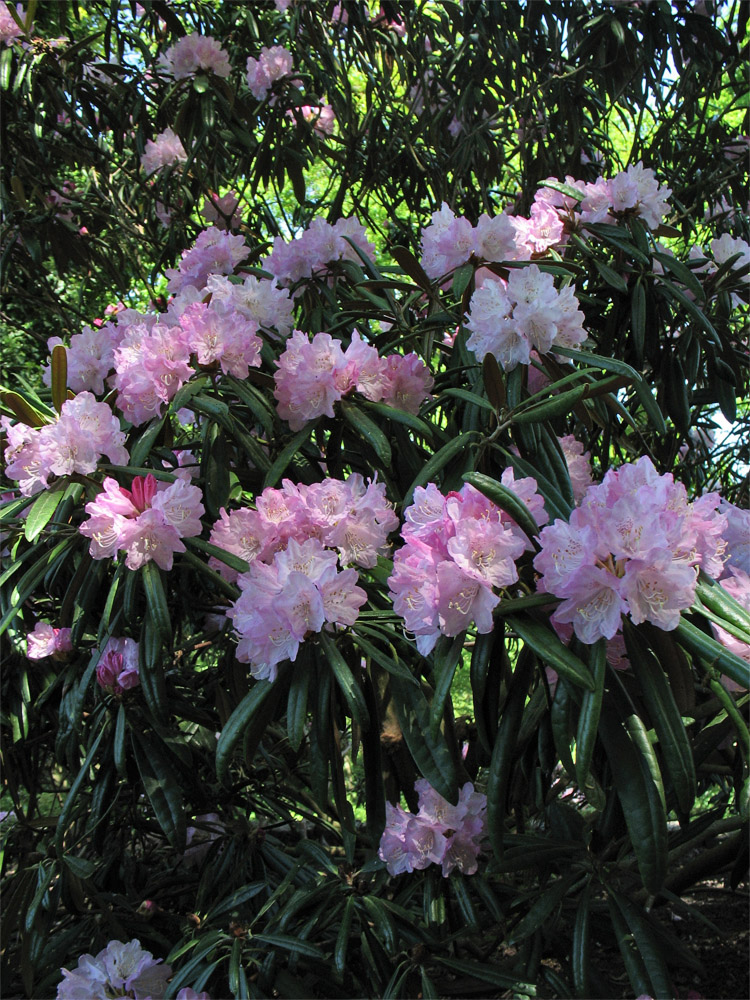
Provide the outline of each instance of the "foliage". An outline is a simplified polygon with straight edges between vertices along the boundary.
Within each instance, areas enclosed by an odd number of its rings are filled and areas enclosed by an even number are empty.
[[[278,287],[274,314],[243,333],[246,375],[189,347],[181,380],[144,419],[124,409],[124,381],[94,393],[118,426],[88,468],[79,454],[32,488],[10,472],[2,509],[6,564],[0,580],[0,630],[8,647],[2,684],[4,975],[14,991],[49,997],[80,954],[136,938],[174,969],[168,997],[187,987],[216,996],[435,996],[480,988],[497,995],[611,996],[615,974],[596,955],[616,943],[634,995],[673,996],[670,969],[696,961],[651,909],[685,889],[681,859],[715,831],[729,831],[733,885],[742,878],[742,829],[749,811],[748,614],[720,572],[703,572],[675,627],[622,616],[624,670],[604,637],[589,643],[558,628],[560,599],[539,584],[544,521],[568,520],[575,505],[573,457],[559,442],[571,434],[588,450],[596,483],[646,457],[697,497],[710,488],[741,507],[750,448],[747,422],[747,264],[741,248],[722,259],[711,241],[748,239],[746,159],[733,147],[747,127],[746,7],[654,3],[405,3],[323,5],[90,2],[29,3],[18,37],[1,50],[4,347],[22,359],[3,397],[8,469],[35,433],[50,440],[72,416],[74,348],[55,347],[43,382],[48,337],[70,339],[120,301],[158,331],[214,308],[219,292],[168,273],[207,224],[203,200],[235,192],[244,245],[224,292],[249,273],[271,287],[270,248],[355,214],[376,243],[371,253],[351,230],[321,266],[288,279],[302,341],[328,332],[344,353],[335,402],[294,426],[279,413],[279,360],[292,344]],[[354,542],[346,560],[364,596],[352,623],[327,611],[276,664],[238,656],[240,592],[252,594],[246,614],[276,614],[303,574],[278,560],[296,521],[296,500],[335,480],[358,483],[369,484],[368,531],[391,516],[372,499],[380,489],[405,527],[358,562]],[[489,631],[477,616],[431,640],[405,630],[393,573],[408,543],[409,508],[430,484],[444,496],[485,497],[497,526],[523,540],[510,580],[495,584]],[[419,776],[453,804],[468,780],[487,795],[488,841],[477,874],[420,869],[391,877],[378,851],[391,803],[416,808]],[[466,346],[478,322],[477,289],[535,266],[558,292],[574,289],[587,340],[560,342],[513,368]],[[429,275],[424,228],[445,202],[471,229],[487,214],[529,218],[541,191],[565,201],[566,233],[523,259],[472,253]],[[581,185],[622,175],[642,161],[671,192],[667,221],[650,223],[639,208],[587,221]],[[375,393],[354,370],[366,346],[399,366],[408,355],[434,378],[415,406]],[[291,504],[264,556],[229,545],[216,531],[223,511],[258,510],[278,490]],[[141,545],[133,527],[142,515],[164,533],[164,491],[181,489],[181,462],[192,463],[201,502],[198,528]],[[218,40],[232,69],[169,75],[159,57],[193,32]],[[258,99],[247,86],[246,61],[279,44],[291,51],[293,65]],[[129,532],[108,552],[98,528],[80,530],[113,495]],[[167,127],[182,142],[186,157],[147,175],[142,158]],[[40,620],[67,630],[46,658],[30,659],[27,638]],[[138,641],[139,686],[117,685],[125,638]],[[721,804],[698,815],[696,801],[719,780],[727,793]],[[470,713],[456,716],[451,698],[468,674]],[[714,444],[721,416],[735,427],[729,445]],[[313,110],[327,104],[336,118],[330,135]],[[339,551],[320,526],[305,537]],[[513,484],[533,478],[538,504]],[[95,406],[79,388],[76,406]],[[270,567],[286,581],[273,591]]]

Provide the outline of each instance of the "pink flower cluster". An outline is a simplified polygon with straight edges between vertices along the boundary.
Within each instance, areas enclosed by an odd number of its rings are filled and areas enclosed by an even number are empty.
[[[134,571],[153,559],[163,570],[172,570],[174,552],[185,552],[185,547],[181,539],[198,535],[202,529],[200,518],[204,512],[200,490],[180,479],[168,485],[157,482],[152,474],[145,477],[134,477],[130,491],[124,488],[111,478],[105,478],[103,490],[94,501],[87,503],[85,509],[90,518],[81,524],[79,531],[91,540],[90,553],[93,559],[114,558],[120,550],[126,553],[125,565]]]
[[[210,36],[203,36],[198,33],[192,33],[181,38],[159,57],[158,64],[165,73],[177,80],[189,78],[200,71],[213,72],[216,76],[224,78],[230,76],[231,68],[227,54],[216,40]]]
[[[299,430],[309,421],[321,415],[334,416],[333,404],[356,389],[368,400],[384,402],[415,414],[432,387],[433,381],[428,369],[416,354],[380,357],[375,348],[365,343],[355,330],[348,348],[344,351],[339,342],[326,333],[316,333],[311,342],[306,334],[295,329],[278,361],[278,369],[274,376],[279,415],[288,422],[292,430]]]
[[[352,241],[365,255],[372,256],[376,247],[367,238],[366,231],[355,217],[340,219],[332,226],[319,218],[314,219],[308,228],[297,238],[288,243],[281,237],[275,237],[271,254],[262,261],[262,267],[273,275],[276,281],[283,286],[292,286],[302,279],[312,277],[319,272],[325,271],[330,263],[340,260],[351,260],[359,264],[360,258],[348,240]]]
[[[337,570],[337,554],[324,547],[320,539],[312,538],[300,543],[292,537],[284,550],[275,553],[270,564],[257,560],[251,564],[249,572],[240,576],[238,582],[242,594],[227,613],[240,637],[236,659],[250,664],[251,673],[255,678],[275,680],[278,664],[286,659],[295,660],[301,642],[327,625],[353,625],[367,596],[364,590],[357,586],[358,574],[355,569]]]
[[[405,510],[405,522],[401,533],[405,543],[395,554],[393,571],[389,584],[395,612],[403,618],[406,630],[415,636],[418,650],[424,657],[432,650],[441,634],[456,636],[475,622],[478,632],[487,633],[493,629],[492,611],[500,601],[493,588],[506,588],[519,580],[515,562],[531,545],[526,535],[510,517],[481,493],[466,483],[460,491],[444,496],[434,484],[415,489],[413,504]],[[536,482],[531,478],[516,480],[511,469],[505,469],[501,483],[515,493],[528,507],[538,524],[544,524],[547,518],[542,499],[536,492]]]
[[[234,308],[232,299],[224,297],[207,304],[199,300],[185,305],[179,317],[173,309],[163,317],[152,314],[128,316],[127,322],[117,330],[121,338],[114,352],[114,375],[113,384],[117,391],[117,406],[131,423],[138,425],[156,416],[163,405],[169,402],[194,373],[194,365],[209,367],[216,365],[226,374],[246,379],[250,367],[259,367],[262,342],[257,334],[258,324],[247,318]]]
[[[2,423],[7,432],[9,442],[4,453],[7,477],[18,481],[22,494],[28,496],[47,488],[49,477],[71,475],[75,473],[87,475],[95,471],[98,462],[105,454],[113,464],[127,464],[128,454],[124,446],[125,434],[121,431],[119,422],[106,403],[96,401],[92,393],[84,392],[64,402],[58,419],[40,428],[32,427],[19,423],[12,425],[4,417]]]
[[[239,208],[239,199],[235,191],[231,191],[222,197],[213,191],[205,198],[202,213],[203,217],[222,231],[234,230],[239,228],[242,222],[242,218]]]
[[[102,688],[119,699],[125,691],[140,685],[139,668],[139,644],[132,639],[124,637],[114,638],[109,639],[99,658],[96,673],[97,681]]]
[[[297,108],[287,110],[286,115],[293,119],[299,116],[305,121],[312,126],[315,132],[324,137],[333,135],[336,119],[334,111],[330,104],[323,104],[314,106],[304,105]]]
[[[481,361],[487,353],[493,355],[505,370],[512,370],[518,363],[529,365],[531,351],[535,349],[541,355],[553,350],[555,345],[574,347],[582,343],[587,335],[583,327],[583,314],[579,308],[573,285],[565,285],[560,291],[555,288],[553,276],[540,270],[536,264],[512,270],[507,282],[492,275],[473,293],[470,303],[470,313],[465,325],[472,332],[466,344]]]
[[[240,282],[233,282],[226,275],[210,274],[205,291],[212,295],[212,304],[217,305],[222,302],[226,310],[232,309],[269,332],[276,331],[278,336],[285,337],[291,333],[294,321],[293,312],[293,304],[289,291],[277,287],[273,281],[249,275]]]
[[[73,335],[67,348],[67,385],[76,394],[87,390],[96,395],[102,395],[105,390],[105,379],[114,366],[114,352],[117,341],[116,328],[109,323],[95,329],[86,325],[80,334]],[[43,381],[46,386],[51,386],[51,365],[47,365],[43,371]],[[47,344],[50,354],[55,346],[64,343],[59,337],[48,338]]]
[[[475,227],[464,217],[457,217],[444,202],[439,212],[432,213],[430,225],[422,229],[422,265],[428,276],[434,279],[440,277],[467,262],[473,255],[480,259],[494,262],[519,259],[519,255],[516,245],[514,224],[512,218],[504,213],[492,218],[484,212]]]
[[[376,482],[365,483],[361,476],[355,473],[349,476],[345,481],[329,478],[320,483],[309,485],[284,480],[281,489],[266,488],[256,499],[256,509],[241,508],[228,514],[224,509],[211,531],[210,542],[248,561],[270,562],[276,552],[284,549],[292,538],[299,542],[312,538],[318,538],[323,545],[336,550],[342,565],[351,563],[367,568],[375,567],[379,555],[386,553],[388,534],[398,526],[398,520],[386,498],[384,485]],[[230,581],[237,580],[238,573],[216,559],[208,563]]]
[[[467,782],[460,791],[458,804],[453,806],[433,789],[426,780],[420,779],[414,785],[419,794],[419,812],[415,814],[406,811],[399,805],[386,804],[386,824],[379,848],[378,855],[391,875],[425,869],[432,863],[442,865],[442,876],[446,877],[455,869],[466,875],[476,874],[482,842],[487,832],[486,809],[486,796],[476,791],[471,783]]]
[[[179,137],[168,127],[153,140],[147,140],[145,150],[141,157],[141,164],[148,176],[158,170],[188,161],[187,153]]]
[[[246,77],[248,85],[254,97],[259,101],[263,101],[272,89],[274,83],[292,73],[293,63],[292,54],[282,46],[265,47],[261,49],[259,60],[249,56],[246,67],[247,71]]]
[[[648,457],[608,472],[601,484],[588,487],[580,505],[572,511],[569,524],[559,519],[540,533],[541,550],[533,561],[541,577],[539,588],[564,599],[552,616],[555,623],[572,623],[577,637],[588,644],[603,636],[610,640],[620,629],[621,614],[628,614],[636,625],[646,620],[667,631],[677,627],[681,611],[692,606],[698,565],[710,576],[719,577],[723,568],[725,516],[716,511],[721,498],[713,492],[688,503],[685,488],[669,474],[659,476]]]
[[[466,217],[456,217],[445,202],[431,218],[431,223],[422,230],[422,265],[429,277],[436,279],[467,262],[472,257],[492,262],[527,260],[543,255],[552,247],[560,247],[567,241],[569,232],[581,223],[607,222],[615,225],[622,217],[639,216],[652,228],[658,227],[669,208],[670,189],[659,185],[652,170],[638,163],[608,180],[601,178],[593,183],[585,183],[568,176],[564,182],[578,193],[578,198],[545,186],[537,190],[528,218],[503,213],[494,217],[483,214],[474,228]]]
[[[178,292],[188,285],[200,290],[204,288],[210,274],[231,274],[235,268],[247,255],[248,249],[243,237],[224,232],[216,226],[212,226],[200,233],[193,248],[184,251],[177,269],[167,268],[165,274],[169,280],[168,285],[169,292]]]
[[[24,33],[23,29],[19,27],[9,10],[10,5],[7,1],[0,4],[0,42],[6,46],[14,43],[17,38],[22,37]],[[20,3],[18,3],[15,9],[22,22],[25,22],[25,13]]]
[[[574,180],[572,185],[581,190],[583,197],[580,207],[580,218],[582,222],[615,222],[628,215],[639,217],[651,228],[657,228],[669,210],[668,199],[672,192],[670,188],[659,184],[652,169],[644,167],[639,161],[610,179],[599,178],[596,182],[583,184]]]
[[[172,971],[170,966],[163,963],[161,959],[154,959],[152,953],[144,950],[136,938],[126,944],[119,941],[110,941],[106,948],[96,955],[86,954],[80,957],[76,970],[61,969],[64,978],[57,988],[56,1000],[79,1000],[83,997],[103,998],[121,996],[131,996],[139,1000],[161,1000],[165,996]]]
[[[367,485],[357,473],[344,481],[330,479],[309,486],[284,480],[282,490],[267,489],[256,499],[257,509],[244,509],[222,514],[209,536],[212,543],[251,562],[249,571],[239,576],[216,559],[209,563],[230,579],[236,579],[243,593],[227,613],[240,637],[238,660],[250,663],[253,676],[274,680],[278,663],[296,657],[300,642],[327,625],[353,625],[367,594],[357,586],[358,574],[354,568],[340,570],[336,567],[352,564],[369,569],[386,550],[388,534],[399,522],[385,497],[384,486],[374,482]]]
[[[27,635],[27,658],[35,660],[51,657],[56,660],[67,660],[67,653],[72,651],[71,628],[55,628],[46,622],[37,622],[33,631]]]

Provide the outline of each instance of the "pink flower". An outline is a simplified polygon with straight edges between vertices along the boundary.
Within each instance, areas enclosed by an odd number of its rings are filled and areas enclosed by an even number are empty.
[[[590,453],[583,450],[583,445],[575,439],[573,435],[567,435],[558,439],[564,455],[570,476],[574,500],[579,503],[587,489],[593,483],[590,464]]]
[[[156,171],[167,167],[186,162],[188,158],[187,154],[181,141],[172,129],[168,127],[153,140],[147,140],[145,150],[141,157],[141,164],[148,175],[152,174]]]
[[[16,39],[24,35],[24,30],[17,24],[9,10],[9,3],[5,2],[0,3],[0,43],[7,46],[13,44]],[[21,21],[25,23],[25,15],[22,6],[19,2],[15,9]]]
[[[200,518],[204,511],[200,490],[180,479],[169,485],[158,484],[151,474],[146,477],[135,477],[130,491],[123,489],[111,478],[105,478],[103,493],[85,507],[89,519],[80,526],[79,531],[91,539],[90,553],[94,559],[112,558],[120,551],[126,551],[125,565],[133,571],[153,559],[163,570],[171,570],[174,552],[185,552],[181,538],[199,535],[202,529]]]
[[[314,106],[303,105],[298,109],[303,119],[307,122],[312,125],[315,132],[322,136],[329,136],[333,135],[336,119],[332,106],[329,104]]]
[[[292,72],[293,60],[291,53],[282,46],[264,47],[261,50],[259,59],[249,57],[247,61],[247,70],[246,77],[248,85],[254,97],[260,101],[265,99],[275,82],[287,76]]]
[[[202,214],[207,221],[213,224],[219,229],[223,231],[238,229],[243,221],[239,207],[239,198],[233,190],[222,197],[211,191],[204,201]]]
[[[386,357],[385,384],[382,397],[383,402],[409,413],[417,414],[423,402],[429,397],[434,381],[430,371],[418,355],[412,353],[406,356],[395,354]]]
[[[231,69],[227,54],[216,40],[209,36],[202,36],[198,32],[184,36],[159,57],[159,65],[164,72],[178,80],[187,78],[194,75],[199,71],[212,72],[219,77],[225,78],[230,75]]]
[[[56,660],[67,660],[66,654],[72,651],[71,628],[55,628],[45,622],[37,622],[33,631],[27,635],[27,658],[35,660],[50,657]]]
[[[231,274],[235,268],[247,255],[248,249],[243,237],[223,232],[215,226],[207,229],[200,233],[192,249],[183,251],[178,269],[166,268],[165,273],[169,280],[168,286],[169,292],[177,292],[189,285],[201,290],[205,287],[210,274]]]
[[[443,876],[447,877],[455,866],[464,874],[472,874],[477,871],[482,839],[486,836],[486,796],[474,791],[472,783],[467,782],[460,791],[458,806],[453,806],[435,791],[423,778],[414,785],[419,794],[419,810],[416,815],[405,811],[401,806],[386,803],[386,822],[378,853],[391,875],[425,869],[432,863],[442,865]]]
[[[101,654],[96,671],[97,681],[102,688],[108,691],[119,699],[126,691],[140,685],[139,669],[139,644],[132,639],[124,638],[110,638]]]
[[[137,1000],[160,1000],[164,997],[172,971],[170,966],[163,964],[161,959],[154,959],[152,954],[142,949],[138,940],[134,939],[127,944],[117,941],[110,941],[107,947],[94,956],[86,954],[79,959],[78,967],[72,972],[62,968],[63,978],[57,989],[57,1000],[78,1000],[82,997],[133,996]]]

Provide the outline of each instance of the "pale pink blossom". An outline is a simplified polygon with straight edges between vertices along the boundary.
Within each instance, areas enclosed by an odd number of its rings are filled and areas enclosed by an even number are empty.
[[[246,79],[253,96],[260,101],[265,99],[276,81],[286,77],[292,72],[293,64],[292,54],[282,46],[263,47],[258,58],[248,57]]]
[[[24,31],[16,22],[9,11],[10,3],[4,2],[0,4],[0,43],[7,46],[12,44],[20,37],[24,36]],[[25,13],[21,4],[19,2],[15,8],[18,15],[22,22],[25,23]]]
[[[141,164],[147,174],[151,174],[158,170],[181,163],[187,162],[188,155],[180,139],[171,128],[167,127],[163,132],[156,136],[155,140],[147,140],[145,150],[141,157]]]
[[[212,226],[200,233],[193,247],[184,251],[177,269],[168,268],[164,271],[168,279],[168,288],[170,292],[177,292],[189,285],[202,291],[205,287],[210,274],[231,274],[239,263],[247,256],[248,249],[243,236],[222,232],[217,226]]]
[[[33,631],[27,635],[27,658],[35,660],[50,657],[56,660],[67,660],[67,653],[72,651],[71,628],[56,628],[45,622],[37,622]]]
[[[239,207],[239,198],[233,190],[222,196],[211,191],[204,201],[202,212],[203,217],[222,231],[235,230],[239,228],[242,222],[242,217]]]
[[[458,805],[453,806],[433,789],[425,779],[415,782],[415,790],[419,792],[419,809],[417,814],[407,812],[399,805],[386,804],[386,821],[379,847],[378,855],[386,864],[389,874],[394,875],[426,868],[432,863],[442,865],[442,875],[446,878],[455,867],[464,874],[474,874],[478,867],[478,858],[486,832],[486,797],[475,790],[469,781],[460,789]]]
[[[218,42],[210,36],[203,36],[198,33],[192,33],[182,37],[165,52],[160,55],[158,62],[160,68],[168,75],[178,80],[189,78],[200,71],[213,73],[218,77],[225,78],[230,75],[231,68],[227,54]]]
[[[57,1000],[80,1000],[84,997],[102,1000],[114,996],[132,996],[137,1000],[163,1000],[172,972],[171,967],[141,948],[139,940],[133,939],[127,944],[113,940],[95,956],[87,954],[80,957],[77,968],[72,971],[61,969],[64,978],[57,988]]]

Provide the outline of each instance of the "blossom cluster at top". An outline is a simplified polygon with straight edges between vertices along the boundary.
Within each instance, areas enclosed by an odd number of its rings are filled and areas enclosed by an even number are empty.
[[[281,45],[269,47],[263,46],[257,59],[251,57],[247,58],[246,71],[246,80],[252,94],[258,101],[263,101],[271,91],[274,83],[287,77],[292,72],[293,62],[292,54]]]
[[[580,224],[602,222],[615,223],[627,214],[639,217],[652,228],[658,227],[669,208],[667,200],[672,190],[659,184],[652,170],[638,163],[617,174],[614,178],[587,183],[566,176],[566,185],[577,192],[575,197],[545,185],[537,191],[528,218],[502,213],[493,217],[483,213],[475,227],[464,217],[456,217],[445,202],[431,218],[431,223],[422,230],[422,266],[430,278],[438,278],[474,257],[489,262],[528,260],[546,253],[550,248],[563,246],[574,228]],[[559,184],[556,178],[547,178],[550,184]]]
[[[227,54],[218,42],[210,36],[204,36],[198,33],[192,33],[182,37],[159,57],[158,65],[164,73],[178,80],[185,79],[198,73],[211,71],[218,77],[225,78],[230,75],[231,68]]]
[[[172,570],[174,552],[184,552],[185,548],[182,538],[199,535],[202,530],[200,518],[204,512],[200,490],[179,478],[170,484],[158,483],[152,474],[145,477],[134,477],[130,491],[122,487],[111,477],[105,478],[103,490],[94,501],[87,503],[85,509],[89,517],[80,525],[79,532],[90,539],[90,553],[93,559],[114,558],[120,550],[126,553],[125,565],[134,571],[153,559],[163,570]]]
[[[465,324],[471,333],[466,345],[480,360],[491,353],[504,369],[510,371],[520,363],[528,366],[532,349],[544,355],[556,346],[577,347],[588,337],[583,327],[583,314],[579,308],[572,284],[557,291],[551,274],[541,271],[535,263],[523,268],[511,270],[507,282],[491,273],[471,296],[470,313]]]
[[[125,435],[108,405],[97,401],[90,392],[81,392],[73,399],[66,400],[57,419],[40,427],[30,427],[22,423],[11,424],[6,418],[2,418],[2,426],[7,433],[8,443],[4,453],[7,477],[18,480],[22,494],[30,496],[48,487],[48,477],[93,473],[101,456],[106,455],[113,464],[128,464],[128,453],[124,446]]]
[[[391,875],[425,869],[432,863],[442,865],[442,875],[446,877],[455,869],[467,875],[476,873],[483,839],[486,835],[486,796],[474,790],[474,786],[468,781],[460,790],[458,804],[453,806],[433,789],[426,780],[420,779],[414,785],[419,794],[419,812],[415,814],[406,811],[399,805],[386,804],[386,824],[380,843],[378,854]]]
[[[376,349],[365,343],[355,330],[350,345],[344,351],[339,342],[326,333],[316,333],[312,339],[300,331],[294,331],[278,361],[278,369],[274,377],[279,416],[288,421],[292,430],[299,430],[309,421],[321,415],[334,416],[333,404],[356,389],[368,400],[385,402],[408,412],[416,413],[432,387],[433,379],[422,360],[415,354],[380,357]]]
[[[541,577],[539,588],[564,599],[553,614],[553,622],[572,623],[576,634],[583,642],[592,643],[602,636],[610,640],[620,629],[621,614],[629,614],[635,624],[647,621],[667,631],[677,627],[681,611],[690,607],[694,601],[697,567],[701,567],[711,577],[720,577],[723,567],[725,516],[717,510],[721,498],[715,493],[707,493],[690,504],[683,485],[675,482],[671,474],[658,475],[648,456],[607,473],[601,484],[590,486],[567,522],[558,519],[540,533],[541,550],[533,561]]]
[[[281,286],[292,286],[301,279],[311,277],[327,268],[330,263],[340,260],[349,260],[359,263],[360,258],[352,243],[356,245],[363,254],[372,257],[376,246],[368,240],[365,229],[355,217],[340,219],[332,225],[319,218],[314,219],[299,237],[288,242],[281,237],[274,238],[272,251],[261,263],[262,267],[273,275]]]
[[[405,628],[416,637],[417,649],[425,656],[432,650],[441,634],[456,636],[474,622],[480,634],[490,632],[493,627],[492,611],[500,601],[493,589],[511,586],[519,579],[515,561],[532,545],[522,529],[500,508],[468,483],[461,490],[444,496],[434,484],[415,489],[413,504],[405,510],[405,522],[401,533],[405,543],[395,554],[393,571],[389,584],[395,612],[404,619]],[[538,524],[546,523],[547,515],[533,478],[515,479],[512,469],[505,469],[501,483],[515,493],[528,507]]]
[[[360,475],[354,473],[345,481],[330,479],[314,485],[295,484],[285,479],[280,490],[267,488],[256,498],[256,510],[244,508],[228,513],[224,511],[211,532],[210,542],[250,562],[249,572],[238,575],[215,559],[210,563],[227,577],[236,578],[242,594],[227,613],[239,635],[238,660],[250,663],[253,676],[274,680],[279,662],[296,658],[299,645],[309,634],[321,631],[325,624],[353,625],[367,594],[357,586],[358,574],[354,568],[338,569],[350,564],[370,569],[386,549],[388,535],[399,523],[386,499],[383,485],[372,481],[366,487]]]

